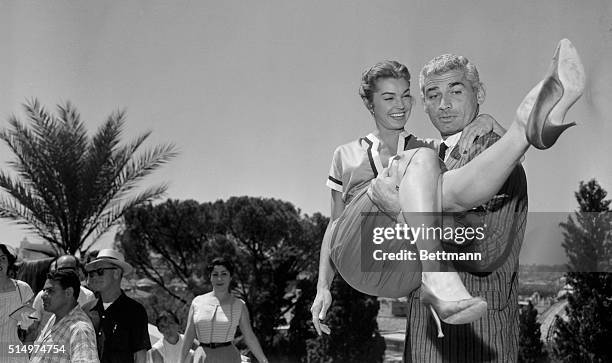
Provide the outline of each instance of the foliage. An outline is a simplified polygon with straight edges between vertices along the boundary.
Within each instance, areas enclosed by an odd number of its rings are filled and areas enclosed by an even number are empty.
[[[306,362],[307,352],[307,340],[314,339],[318,336],[311,322],[312,314],[311,316],[310,308],[316,294],[316,279],[312,278],[298,280],[297,288],[299,292],[288,331],[287,340],[283,345],[287,349],[284,353],[302,362]]]
[[[612,352],[609,341],[612,332],[612,274],[593,272],[593,267],[609,269],[610,253],[610,225],[609,209],[610,201],[604,199],[607,194],[594,179],[585,184],[581,182],[576,197],[580,208],[575,214],[575,222],[571,217],[561,226],[566,230],[564,246],[570,260],[567,282],[572,286],[573,291],[568,297],[567,318],[556,317],[555,332],[553,354],[558,360],[564,362],[612,362]]]
[[[207,291],[211,288],[207,283],[205,273],[206,259],[202,258],[214,250],[222,249],[216,245],[227,241],[220,236],[216,237],[214,227],[217,223],[213,218],[205,206],[191,200],[185,201],[168,200],[156,206],[149,204],[128,210],[125,214],[124,223],[117,237],[128,261],[134,266],[139,274],[152,280],[167,294],[186,305],[195,296]],[[224,243],[225,248],[234,249],[230,243]],[[183,290],[187,294],[180,294]]]
[[[125,214],[125,224],[117,239],[125,252],[127,260],[134,265],[138,273],[151,279],[172,297],[186,304],[196,295],[210,290],[206,273],[207,264],[215,257],[223,256],[235,262],[236,270],[233,276],[235,294],[245,301],[249,309],[254,330],[264,348],[270,350],[278,340],[276,327],[287,324],[287,319],[297,300],[296,284],[299,279],[314,277],[318,261],[320,244],[328,219],[317,213],[312,216],[303,215],[290,203],[272,199],[245,197],[233,197],[225,201],[198,204],[194,201],[176,201],[170,200],[156,206],[147,205],[134,208]]]
[[[7,192],[0,197],[0,216],[14,221],[27,227],[49,242],[61,253],[85,252],[98,238],[118,222],[126,210],[158,197],[166,191],[166,185],[160,185],[147,188],[137,193],[132,193],[142,179],[157,169],[176,155],[173,145],[161,145],[137,154],[151,133],[147,131],[126,145],[119,145],[125,122],[125,111],[118,111],[111,114],[92,137],[87,136],[85,125],[75,107],[68,103],[58,106],[56,115],[50,114],[34,99],[24,105],[29,125],[24,124],[15,115],[9,118],[9,127],[0,132],[0,138],[8,147],[15,157],[9,164],[15,173],[11,175],[8,171],[0,171],[0,187]],[[86,241],[91,243],[83,248]]]
[[[519,362],[528,363],[536,363],[540,361],[546,353],[543,350],[543,344],[541,340],[540,324],[537,321],[537,311],[530,301],[528,306],[524,307],[520,314],[519,321],[519,349],[518,358]]]
[[[307,361],[328,363],[335,362],[361,362],[374,363],[383,361],[386,345],[384,339],[379,333],[376,319],[379,308],[379,303],[375,297],[365,295],[355,290],[338,276],[333,283],[331,292],[334,300],[327,314],[326,321],[331,330],[331,334],[308,340],[307,345]]]
[[[569,272],[586,272],[609,271],[610,267],[611,250],[610,229],[612,225],[612,215],[609,208],[611,200],[605,200],[607,193],[594,179],[587,183],[581,182],[579,190],[575,195],[579,205],[579,211],[568,217],[568,222],[560,224],[563,230],[564,241],[562,245],[569,259]]]

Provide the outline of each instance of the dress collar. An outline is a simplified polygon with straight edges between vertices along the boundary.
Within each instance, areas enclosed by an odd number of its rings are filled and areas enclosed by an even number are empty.
[[[379,150],[380,145],[380,141],[372,132],[359,140],[363,149],[367,151],[368,156],[372,169],[374,173],[375,177],[383,170],[383,165],[380,159]],[[412,136],[408,131],[404,130],[399,135],[397,148],[398,152],[403,151]]]

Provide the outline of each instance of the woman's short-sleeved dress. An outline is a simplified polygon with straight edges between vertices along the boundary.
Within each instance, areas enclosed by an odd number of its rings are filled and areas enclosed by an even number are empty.
[[[235,336],[242,312],[246,307],[244,302],[234,296],[228,304],[220,304],[216,298],[208,296],[200,295],[195,298],[192,302],[193,312],[193,320],[195,327],[196,337],[199,342],[208,344],[213,343],[219,343],[232,342]],[[226,346],[214,348],[204,347],[206,357],[204,363],[238,363],[242,360],[240,354],[235,345],[231,344]]]
[[[416,247],[404,239],[390,240],[379,246],[372,242],[373,228],[381,228],[394,227],[398,223],[379,209],[370,198],[367,192],[372,180],[384,169],[378,153],[380,142],[376,135],[370,134],[360,139],[340,146],[335,150],[327,182],[328,187],[342,193],[345,209],[339,218],[333,222],[331,237],[331,259],[344,280],[357,290],[370,295],[389,297],[398,297],[405,296],[420,285],[420,277],[421,266],[419,261],[394,261],[374,259],[373,253],[375,249],[381,249],[387,252],[416,251]],[[399,137],[397,150],[407,150],[422,147],[435,148],[433,141],[416,138],[405,131]]]
[[[16,347],[22,345],[17,333],[18,321],[9,317],[10,314],[34,296],[33,292],[28,284],[19,280],[12,280],[16,288],[14,291],[0,292],[0,363],[17,363],[28,362],[28,358],[27,354],[19,354],[15,353]]]

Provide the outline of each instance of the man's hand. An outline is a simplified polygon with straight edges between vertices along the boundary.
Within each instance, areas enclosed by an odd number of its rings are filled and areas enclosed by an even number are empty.
[[[398,170],[399,160],[393,159],[389,166],[382,171],[376,178],[372,180],[371,184],[367,192],[369,196],[376,206],[382,211],[396,216],[400,211],[399,195],[398,186],[401,180],[398,177]]]
[[[496,120],[491,116],[487,114],[480,114],[476,119],[466,126],[464,128],[462,132],[461,137],[458,143],[459,150],[462,154],[467,152],[471,146],[478,137],[483,136],[494,130],[494,125],[497,124]]]
[[[329,289],[323,288],[317,288],[317,292],[312,307],[311,306],[312,320],[313,324],[319,336],[323,333],[330,335],[330,328],[325,324],[320,322],[325,319],[327,311],[331,305],[332,299]]]

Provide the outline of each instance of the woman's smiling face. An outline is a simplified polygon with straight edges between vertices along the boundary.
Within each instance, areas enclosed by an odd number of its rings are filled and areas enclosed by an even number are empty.
[[[413,103],[412,97],[410,93],[410,85],[408,81],[404,79],[390,78],[382,78],[376,81],[376,88],[372,95],[372,100],[370,103],[370,108],[376,123],[377,127],[389,130],[399,130],[403,129],[410,115]]]
[[[210,279],[214,289],[224,289],[229,290],[229,285],[231,281],[231,275],[229,271],[225,266],[221,265],[215,265],[210,275]]]

